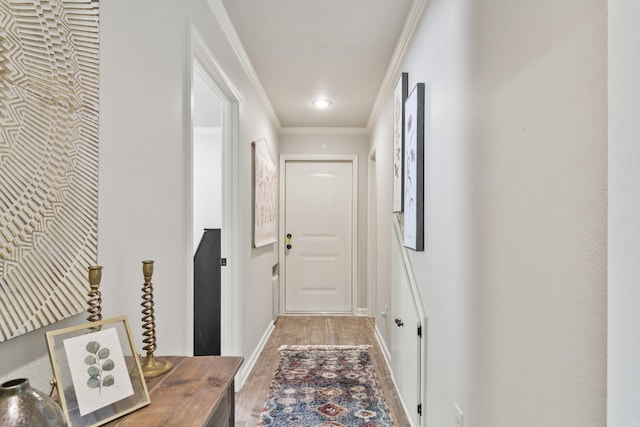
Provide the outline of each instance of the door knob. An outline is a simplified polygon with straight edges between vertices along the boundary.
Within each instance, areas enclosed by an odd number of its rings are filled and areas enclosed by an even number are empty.
[[[398,327],[400,327],[404,326],[404,324],[402,320],[397,318],[396,317],[395,322]]]

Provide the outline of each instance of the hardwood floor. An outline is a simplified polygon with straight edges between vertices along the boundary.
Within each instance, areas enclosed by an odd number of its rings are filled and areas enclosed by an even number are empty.
[[[381,384],[386,403],[389,408],[395,426],[402,427],[410,425],[401,405],[382,352],[375,337],[374,322],[373,318],[342,316],[280,316],[274,330],[242,389],[236,393],[235,427],[254,427],[259,419],[273,374],[279,361],[277,348],[282,345],[372,345],[371,354],[377,376]]]

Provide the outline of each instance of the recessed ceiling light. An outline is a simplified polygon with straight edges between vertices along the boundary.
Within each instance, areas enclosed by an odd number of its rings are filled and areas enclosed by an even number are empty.
[[[318,100],[314,100],[312,103],[313,106],[320,109],[324,109],[329,107],[333,104],[332,103],[330,100],[324,99],[316,99]]]

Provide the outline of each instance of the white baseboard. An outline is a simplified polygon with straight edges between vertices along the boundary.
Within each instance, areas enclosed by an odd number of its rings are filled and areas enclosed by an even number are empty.
[[[377,325],[375,327],[375,336],[382,351],[386,362],[393,377],[393,372],[391,372],[390,365],[390,361],[391,357],[390,352],[383,338]]]
[[[358,308],[356,312],[356,316],[364,317],[368,317],[369,313],[368,309],[366,308]]]
[[[254,366],[258,358],[265,346],[269,338],[275,327],[274,321],[271,321],[268,326],[260,340],[252,353],[249,358],[245,360],[235,377],[236,391],[239,391],[243,386]]]

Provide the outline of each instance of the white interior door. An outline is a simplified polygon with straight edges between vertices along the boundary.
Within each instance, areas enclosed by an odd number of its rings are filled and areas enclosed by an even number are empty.
[[[353,201],[353,164],[349,161],[310,161],[288,160],[285,164],[285,225],[284,234],[292,237],[287,241],[292,247],[285,249],[284,308],[285,313],[317,313],[321,312],[342,313],[351,313],[353,309],[352,292],[352,266]]]

